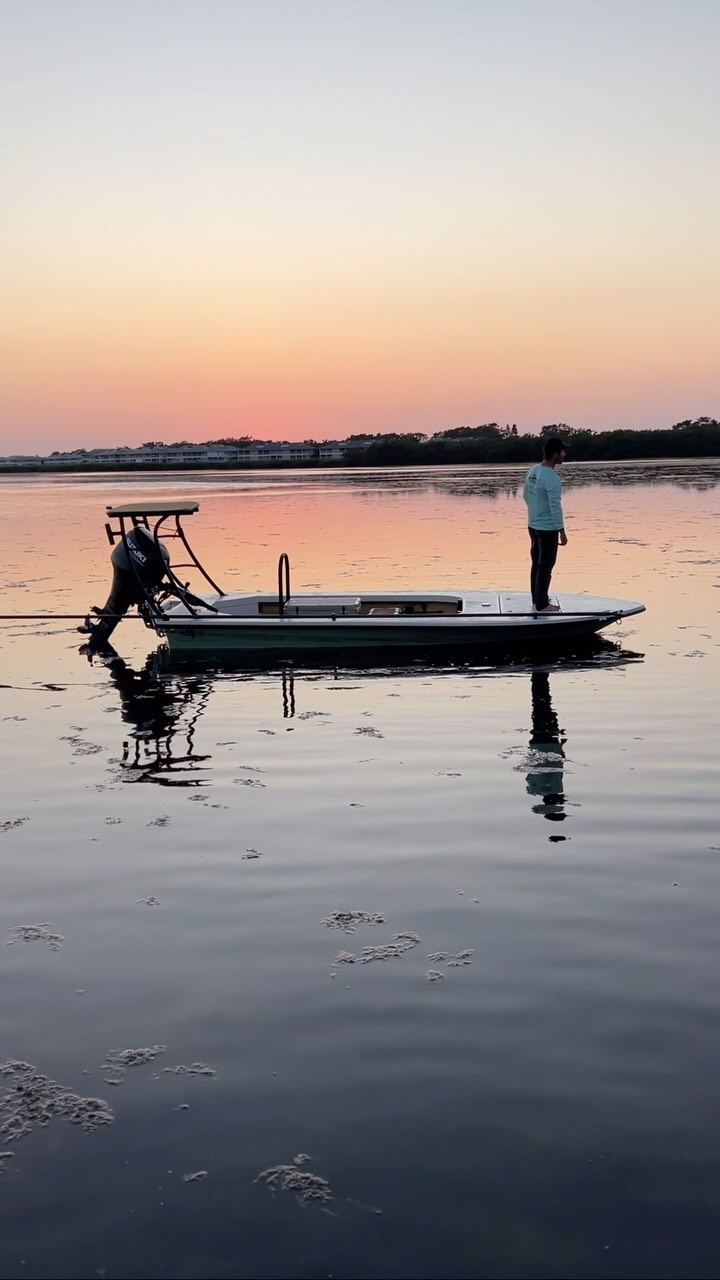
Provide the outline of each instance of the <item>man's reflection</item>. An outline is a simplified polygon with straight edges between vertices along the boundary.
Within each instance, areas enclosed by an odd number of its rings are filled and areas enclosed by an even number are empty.
[[[530,768],[526,776],[527,793],[532,797],[538,797],[539,802],[532,806],[532,811],[550,821],[559,822],[566,819],[563,769],[565,760],[564,744],[566,740],[560,728],[551,701],[549,678],[547,671],[534,671],[531,677],[532,711],[532,728],[530,740]]]
[[[283,711],[283,717],[287,719],[295,716],[296,709],[295,704],[295,675],[292,669],[283,668],[281,673],[282,689]]]

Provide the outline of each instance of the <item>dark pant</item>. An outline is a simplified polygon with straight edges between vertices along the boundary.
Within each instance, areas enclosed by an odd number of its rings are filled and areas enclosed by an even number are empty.
[[[543,609],[549,604],[548,593],[554,566],[557,558],[559,534],[557,530],[540,530],[529,528],[531,544],[531,568],[530,585],[532,601],[536,609]]]

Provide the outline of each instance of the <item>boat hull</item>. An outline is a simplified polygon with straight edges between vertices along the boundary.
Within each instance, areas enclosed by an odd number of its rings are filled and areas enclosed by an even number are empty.
[[[364,596],[360,611],[357,597],[297,597],[295,607],[269,617],[261,612],[269,606],[269,598],[243,595],[213,598],[219,612],[190,615],[185,608],[174,608],[162,617],[153,618],[152,625],[174,654],[206,656],[237,654],[258,654],[290,657],[295,654],[369,651],[424,652],[458,648],[475,651],[559,647],[594,635],[618,621],[643,610],[641,603],[590,596],[557,596],[560,612],[544,615],[533,613],[530,598],[524,593],[480,592],[457,596],[422,596],[424,612],[412,612],[420,597],[411,594],[398,598],[402,605],[389,616],[387,606],[373,607],[375,598]],[[323,608],[332,598],[332,613]]]
[[[616,621],[615,616],[602,618],[567,620],[560,626],[538,627],[509,623],[492,627],[487,624],[475,627],[446,622],[423,626],[416,623],[381,627],[340,619],[334,624],[323,625],[317,621],[297,620],[257,625],[249,622],[225,624],[211,623],[158,625],[156,629],[166,640],[172,652],[210,655],[236,653],[271,653],[287,656],[297,653],[388,649],[396,651],[460,648],[482,651],[486,649],[558,645],[596,634]]]

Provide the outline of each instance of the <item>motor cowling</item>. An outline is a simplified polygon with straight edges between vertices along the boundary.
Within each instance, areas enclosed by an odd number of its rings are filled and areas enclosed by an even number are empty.
[[[165,545],[156,539],[149,529],[142,525],[137,525],[128,532],[124,541],[118,542],[111,554],[111,562],[115,570],[120,574],[125,574],[137,584],[139,579],[141,586],[158,586],[162,580],[170,560],[170,555]]]
[[[113,576],[110,592],[104,607],[92,609],[99,621],[94,622],[88,617],[81,631],[91,634],[96,641],[104,643],[108,640],[121,618],[133,604],[140,604],[145,598],[146,590],[160,585],[170,562],[170,555],[166,547],[143,525],[137,525],[127,532],[126,537],[114,547],[111,556]]]

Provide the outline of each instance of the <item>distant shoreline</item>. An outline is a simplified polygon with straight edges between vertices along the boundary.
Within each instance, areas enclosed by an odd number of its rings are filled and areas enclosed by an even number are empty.
[[[494,469],[509,466],[519,467],[528,465],[536,459],[470,460],[432,460],[374,461],[366,460],[361,464],[344,461],[286,461],[254,463],[160,464],[97,465],[89,464],[50,464],[39,466],[8,466],[0,464],[0,476],[26,475],[123,474],[164,474],[209,472],[248,473],[272,471],[322,471],[389,470],[394,468],[469,467],[486,466]],[[593,465],[712,462],[720,462],[720,451],[716,454],[678,454],[646,455],[634,457],[567,458],[566,463]]]
[[[707,417],[679,422],[669,429],[620,429],[603,432],[574,428],[563,423],[544,426],[539,435],[519,435],[515,427],[502,429],[496,424],[456,428],[427,437],[419,433],[394,433],[322,443],[307,440],[300,445],[227,439],[198,444],[150,442],[133,449],[120,446],[111,449],[77,450],[43,456],[22,455],[0,458],[0,474],[141,473],[207,471],[248,472],[272,470],[311,470],[474,465],[530,465],[541,458],[543,438],[560,435],[565,442],[568,462],[613,462],[720,458],[720,421]]]

